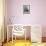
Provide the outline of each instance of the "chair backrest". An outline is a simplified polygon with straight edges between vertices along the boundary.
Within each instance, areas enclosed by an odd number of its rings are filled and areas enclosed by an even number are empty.
[[[13,30],[13,35],[18,36],[23,36],[25,31],[24,32],[23,26],[19,25],[14,25],[13,29],[12,32]]]

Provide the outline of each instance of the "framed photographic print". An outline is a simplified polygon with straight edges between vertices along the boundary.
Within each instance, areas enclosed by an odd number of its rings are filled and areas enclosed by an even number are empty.
[[[23,5],[23,14],[30,14],[30,5]]]

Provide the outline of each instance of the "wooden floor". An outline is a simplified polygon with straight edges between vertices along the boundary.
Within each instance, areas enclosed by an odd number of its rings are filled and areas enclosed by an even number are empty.
[[[12,41],[14,42],[11,41],[7,43],[6,43],[2,46],[46,46],[46,43],[31,43],[30,41],[18,40],[14,41],[16,40]]]
[[[10,41],[9,42],[4,44],[3,46],[46,46],[46,37],[42,37],[42,41],[43,43],[38,44],[40,43],[31,43],[31,41],[26,40],[28,41],[20,40],[18,40],[14,41],[16,40],[12,41],[14,42]]]
[[[11,41],[7,43],[6,43],[2,46],[31,46],[31,42],[29,41],[20,40],[16,40],[16,41],[11,42],[13,41]]]

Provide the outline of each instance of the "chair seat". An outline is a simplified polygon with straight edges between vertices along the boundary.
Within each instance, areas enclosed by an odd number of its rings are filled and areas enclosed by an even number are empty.
[[[24,35],[24,31],[13,31],[13,35],[20,36]]]

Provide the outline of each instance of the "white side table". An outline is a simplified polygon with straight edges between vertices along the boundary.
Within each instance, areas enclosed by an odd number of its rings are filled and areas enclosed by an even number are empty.
[[[42,36],[42,30],[41,25],[32,25],[31,30],[31,41],[34,42],[41,42],[42,38],[41,40]]]

